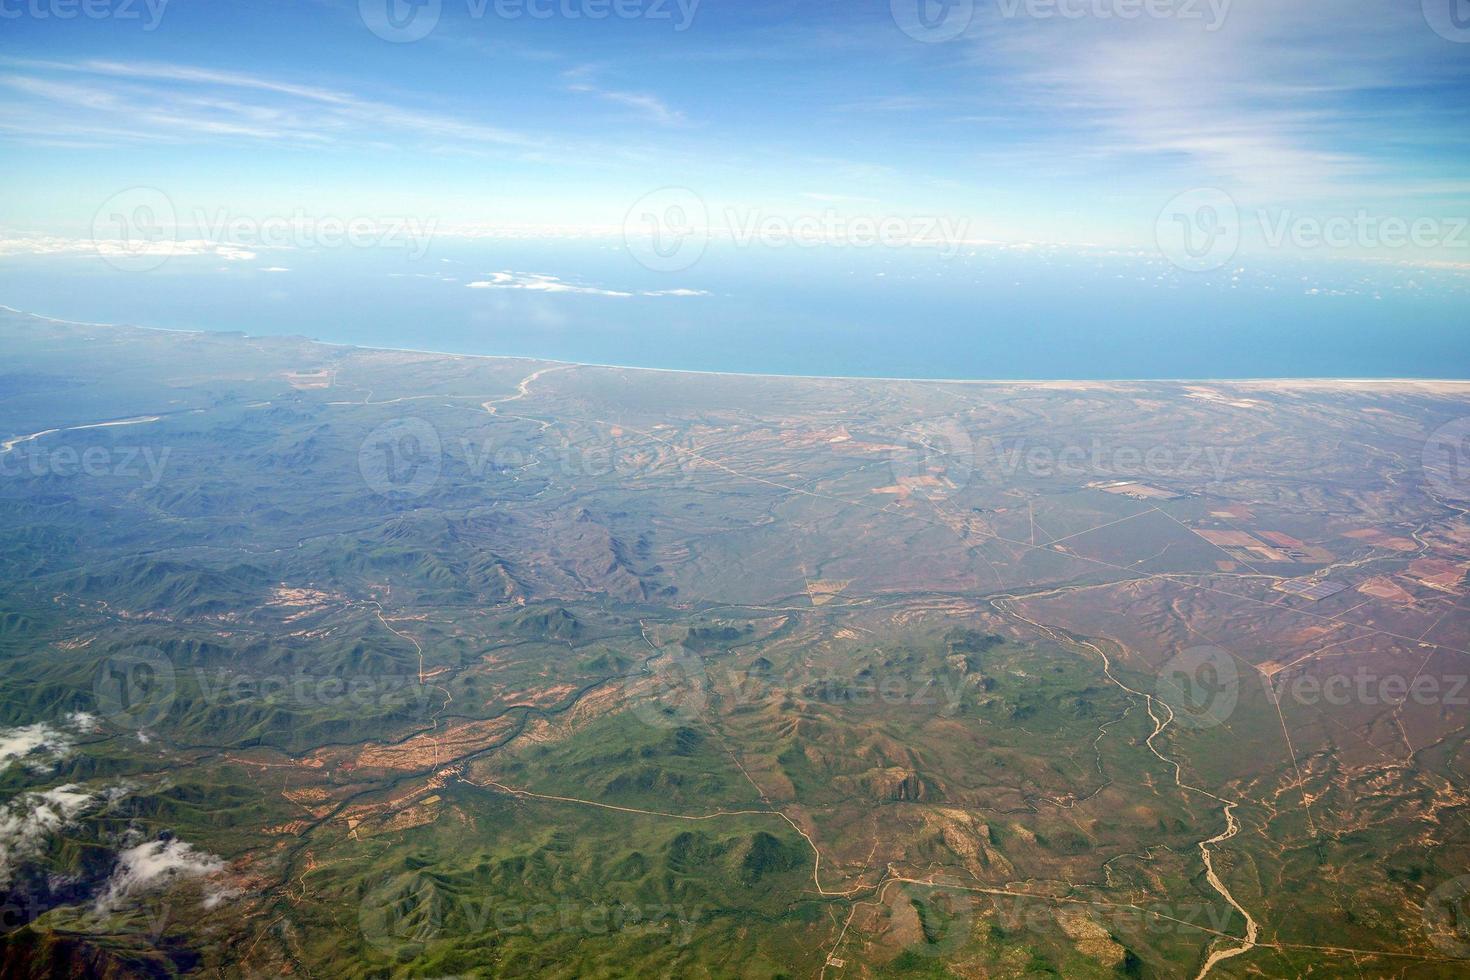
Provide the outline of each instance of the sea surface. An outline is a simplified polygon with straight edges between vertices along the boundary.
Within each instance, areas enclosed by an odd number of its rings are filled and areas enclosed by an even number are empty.
[[[1051,248],[968,247],[950,256],[928,248],[712,245],[690,269],[649,270],[618,241],[435,240],[422,256],[394,248],[260,250],[252,258],[181,255],[146,271],[77,254],[0,256],[0,304],[63,319],[180,329],[299,335],[337,343],[674,369],[796,375],[990,379],[1350,377],[1470,378],[1470,274],[1360,261],[1237,260],[1213,274],[1183,273],[1157,255]]]

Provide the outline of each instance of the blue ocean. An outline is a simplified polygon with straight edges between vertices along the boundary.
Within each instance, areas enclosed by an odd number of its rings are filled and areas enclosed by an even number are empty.
[[[253,257],[177,256],[148,271],[117,268],[90,254],[0,257],[0,304],[64,319],[181,329],[305,336],[338,343],[647,367],[766,374],[965,379],[1056,379],[1330,377],[1470,378],[1470,274],[1371,262],[1237,261],[1214,273],[1185,273],[1153,254],[1053,248],[967,247],[952,255],[928,248],[867,248],[826,245],[746,246],[714,243],[692,267],[671,272],[649,269],[617,241],[503,241],[438,239],[420,256],[400,249],[326,248],[260,252]]]

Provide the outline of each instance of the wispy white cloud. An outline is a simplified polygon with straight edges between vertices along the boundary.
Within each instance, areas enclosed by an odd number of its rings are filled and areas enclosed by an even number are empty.
[[[97,59],[69,62],[22,59],[12,59],[12,63],[23,66],[73,72],[80,72],[136,79],[191,82],[229,87],[254,89],[299,97],[315,101],[347,105],[355,102],[351,96],[326,88],[294,84],[241,73],[159,63],[142,63]]]
[[[88,713],[74,712],[66,717],[60,725],[40,723],[8,729],[0,729],[0,773],[16,762],[21,762],[34,769],[45,770],[71,755],[78,735],[95,731],[98,719]]]
[[[519,273],[503,271],[490,273],[488,278],[468,283],[466,288],[477,289],[504,289],[548,293],[586,295],[617,298],[644,297],[696,297],[710,295],[705,291],[680,288],[662,290],[631,292],[568,282],[552,275],[536,273]]]
[[[0,237],[0,256],[21,255],[91,255],[122,260],[207,256],[233,261],[251,261],[259,257],[255,250],[224,242],[201,239],[176,240],[165,238],[154,241],[143,239],[123,240],[67,238],[51,236]]]
[[[563,76],[567,81],[567,90],[574,93],[590,95],[600,99],[632,110],[645,119],[666,126],[683,125],[688,121],[684,113],[670,107],[664,100],[653,94],[605,88],[595,81],[596,68],[592,66],[583,66],[566,71]]]
[[[1422,24],[1417,4],[1397,5],[1379,0],[1236,0],[1225,4],[1219,30],[1207,30],[1203,22],[1176,18],[1003,19],[986,25],[973,36],[973,65],[994,79],[995,91],[1042,123],[1032,140],[1025,129],[1002,155],[1019,165],[1028,151],[1050,168],[1132,156],[1152,175],[1173,172],[1194,187],[1214,182],[1257,202],[1428,192],[1435,179],[1404,171],[1402,162],[1385,159],[1382,145],[1365,134],[1395,132],[1406,142],[1442,131],[1443,119],[1416,118],[1412,103],[1382,97],[1395,90],[1444,81],[1442,42]]]
[[[69,752],[72,741],[68,736],[48,725],[40,723],[0,732],[0,772],[8,768],[13,762],[39,756],[60,757]]]
[[[534,148],[542,141],[511,129],[326,88],[283,81],[269,77],[170,64],[97,60],[55,61],[0,59],[10,70],[0,75],[0,86],[11,90],[12,97],[0,100],[0,131],[40,140],[92,139],[101,141],[187,143],[210,137],[317,145],[329,143],[376,144],[397,134],[412,134],[425,148]],[[116,124],[119,117],[128,120],[125,128]]]
[[[77,817],[97,802],[97,796],[69,783],[44,792],[25,793],[0,809],[0,887],[7,887],[20,866],[38,857],[55,834],[74,823]]]
[[[632,293],[570,283],[551,275],[528,273],[494,272],[487,279],[467,283],[467,289],[502,289],[552,293],[578,294],[625,298],[633,295]]]
[[[218,875],[226,869],[223,860],[175,837],[141,844],[121,851],[116,866],[95,905],[97,911],[105,914],[118,909],[137,896],[167,887],[181,880],[205,878]],[[216,890],[206,896],[205,905],[210,908],[219,901],[223,893]]]

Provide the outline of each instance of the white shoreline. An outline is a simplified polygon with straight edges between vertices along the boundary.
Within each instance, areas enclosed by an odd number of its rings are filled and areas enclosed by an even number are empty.
[[[857,381],[957,385],[1055,385],[1170,384],[1293,385],[1348,386],[1373,385],[1470,385],[1470,378],[1348,378],[1321,376],[1291,376],[1236,378],[1130,378],[1126,377],[1085,379],[1049,378],[984,379],[784,374],[669,368],[573,361],[523,355],[466,353],[415,348],[383,347],[303,338],[306,342],[326,347],[373,352],[410,353],[441,357],[520,361],[575,367],[722,377],[818,381]],[[187,335],[241,334],[250,339],[273,340],[293,339],[295,335],[248,334],[243,331],[216,331],[68,320],[14,308],[0,303],[0,310],[64,325],[116,329],[131,329]]]

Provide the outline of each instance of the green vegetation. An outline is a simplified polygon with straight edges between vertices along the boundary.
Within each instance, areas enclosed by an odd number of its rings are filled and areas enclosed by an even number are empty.
[[[1449,597],[1406,574],[1418,553],[1461,562],[1470,525],[1409,485],[1412,419],[1464,411],[1437,392],[1274,395],[1267,413],[1164,384],[1123,390],[844,384],[643,374],[319,347],[304,340],[178,335],[162,360],[159,337],[0,316],[2,441],[41,432],[0,483],[0,854],[8,907],[0,963],[4,976],[801,976],[854,977],[1192,977],[1209,953],[1238,947],[1248,922],[1206,874],[1201,852],[1268,943],[1216,963],[1214,975],[1343,972],[1351,963],[1325,947],[1351,947],[1363,975],[1454,976],[1425,924],[1424,903],[1470,861],[1457,827],[1470,751],[1462,714],[1442,703],[1303,704],[1258,683],[1364,665],[1405,676],[1451,677],[1470,638]],[[978,458],[962,480],[893,456],[914,420],[934,417],[1037,442],[1125,436],[1136,445],[1250,445],[1237,473],[1172,476],[1147,500]],[[1349,589],[1310,605],[1211,540],[1248,526],[1303,541],[1295,574],[1326,568]],[[1197,713],[1159,678],[1165,663],[1206,640],[1230,646],[1229,710]],[[405,481],[384,486],[364,460],[387,442]],[[54,465],[61,449],[112,461],[89,476]],[[122,856],[141,846],[153,860],[157,876],[130,879]],[[1374,446],[1370,466],[1339,446]]]

